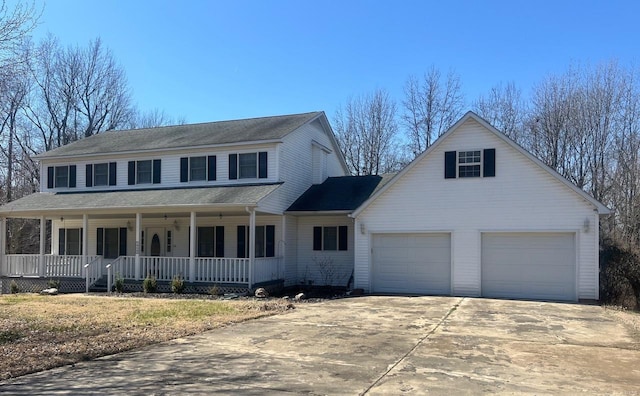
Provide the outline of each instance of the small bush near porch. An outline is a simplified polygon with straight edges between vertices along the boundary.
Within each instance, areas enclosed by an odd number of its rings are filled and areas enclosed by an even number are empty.
[[[28,294],[0,295],[0,380],[124,351],[201,332],[229,324],[282,312],[288,308],[287,303],[280,300],[264,301],[245,300],[238,301],[180,300],[76,295],[43,296]]]

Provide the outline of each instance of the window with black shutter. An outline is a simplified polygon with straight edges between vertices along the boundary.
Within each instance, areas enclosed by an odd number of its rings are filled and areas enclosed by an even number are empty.
[[[348,251],[348,226],[315,226],[313,229],[313,251]]]

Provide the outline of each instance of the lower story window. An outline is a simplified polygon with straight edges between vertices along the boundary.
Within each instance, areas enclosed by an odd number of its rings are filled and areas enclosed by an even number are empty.
[[[255,258],[266,257],[275,257],[275,225],[267,225],[265,226],[255,226]],[[249,257],[249,226],[238,226],[237,243],[237,256],[240,258],[244,258]]]
[[[348,226],[317,226],[313,228],[313,251],[348,251]]]
[[[224,226],[211,226],[209,227],[197,227],[197,257],[224,257]]]
[[[109,259],[113,259],[127,254],[127,228],[97,228],[96,253],[97,255],[101,255],[105,258]]]
[[[60,255],[82,255],[82,228],[60,228],[59,231],[58,246],[59,244],[58,253]]]

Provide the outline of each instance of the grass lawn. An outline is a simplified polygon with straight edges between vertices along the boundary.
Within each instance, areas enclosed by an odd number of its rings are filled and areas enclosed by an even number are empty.
[[[42,296],[35,294],[16,294],[12,295],[0,295],[0,380],[124,351],[205,331],[228,324],[283,312],[290,307],[288,303],[276,300],[266,301],[247,300],[241,301],[200,300],[95,296],[76,294],[52,296]]]

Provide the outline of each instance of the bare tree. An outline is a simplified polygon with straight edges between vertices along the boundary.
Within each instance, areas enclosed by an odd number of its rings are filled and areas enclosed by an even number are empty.
[[[151,128],[172,125],[182,125],[186,124],[186,119],[183,117],[175,119],[164,111],[164,110],[155,109],[147,111],[135,111],[129,122],[127,128],[131,129],[142,128]]]
[[[408,131],[409,147],[415,157],[427,148],[440,136],[459,119],[462,114],[464,99],[461,92],[461,85],[459,76],[454,71],[449,71],[445,79],[443,78],[440,71],[432,66],[429,71],[425,73],[422,80],[414,76],[410,76],[406,81],[404,89],[405,98],[402,103],[404,110],[401,119]]]
[[[397,170],[401,160],[398,156],[398,146],[397,142],[398,128],[395,116],[396,107],[386,91],[379,89],[370,94],[349,99],[343,111],[340,107],[335,115],[335,130],[342,152],[351,171],[355,175],[366,175],[386,173]]]
[[[522,97],[521,90],[516,87],[515,83],[511,82],[504,85],[500,83],[491,88],[490,92],[486,96],[482,95],[473,103],[473,110],[492,125],[518,143],[523,139],[524,131],[524,124],[527,114],[526,105]]]

